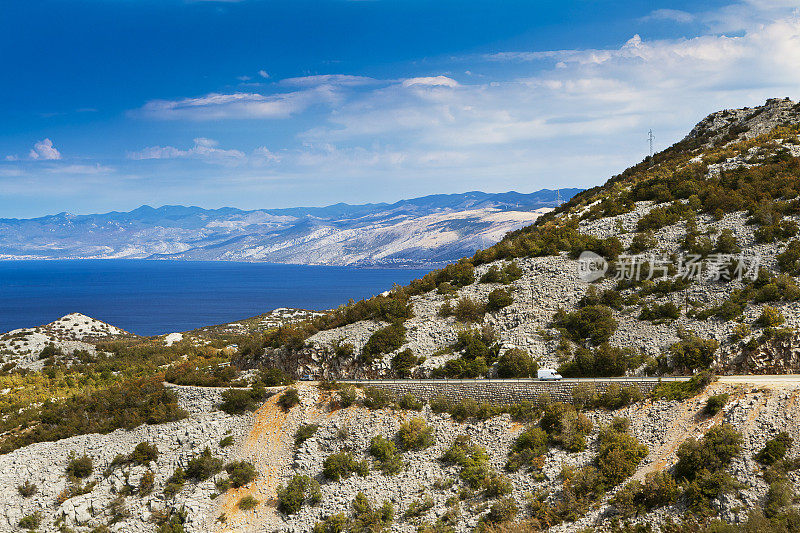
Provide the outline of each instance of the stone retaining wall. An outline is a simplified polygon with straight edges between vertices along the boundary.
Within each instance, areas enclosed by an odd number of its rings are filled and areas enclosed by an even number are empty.
[[[489,402],[497,404],[510,404],[526,401],[536,402],[540,396],[547,394],[553,401],[571,401],[573,389],[578,386],[594,387],[597,392],[605,391],[612,384],[621,387],[637,387],[643,394],[647,394],[657,385],[657,381],[615,380],[613,381],[586,381],[582,382],[562,381],[495,382],[491,381],[481,382],[445,382],[439,381],[430,383],[418,382],[403,383],[399,382],[355,382],[356,385],[377,387],[391,391],[398,397],[409,393],[428,401],[437,397],[443,397],[455,401],[470,398],[480,402]]]

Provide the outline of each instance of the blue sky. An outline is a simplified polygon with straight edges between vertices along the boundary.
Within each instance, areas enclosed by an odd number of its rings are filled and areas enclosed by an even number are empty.
[[[705,114],[721,108],[760,105],[767,97],[800,97],[800,15],[790,0],[696,1],[384,1],[279,1],[79,0],[43,1],[5,0],[0,8],[0,59],[4,76],[0,89],[0,217],[30,217],[63,211],[81,213],[131,209],[141,205],[184,204],[249,208],[389,201],[429,194],[475,190],[500,191],[595,185],[640,159],[647,152],[647,130],[654,129],[658,149],[679,139]]]

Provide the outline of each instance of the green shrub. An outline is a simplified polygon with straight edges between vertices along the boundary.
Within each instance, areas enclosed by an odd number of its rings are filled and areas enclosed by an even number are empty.
[[[733,458],[741,451],[742,436],[729,425],[723,424],[710,428],[699,441],[691,437],[684,441],[679,447],[676,453],[678,460],[675,467],[676,479],[692,481],[702,469],[713,473],[721,470],[728,466]]]
[[[218,408],[228,414],[239,414],[256,409],[259,399],[256,398],[260,394],[256,389],[255,394],[252,388],[250,389],[228,389],[222,393],[222,402]]]
[[[490,292],[487,298],[486,311],[491,312],[495,312],[512,304],[514,300],[510,291],[502,289],[495,289]]]
[[[265,387],[285,386],[292,384],[294,380],[280,368],[262,368],[259,373],[258,377]]]
[[[380,508],[375,508],[369,501],[364,494],[359,492],[356,496],[352,504],[354,513],[352,525],[348,529],[348,531],[359,532],[385,531],[393,521],[394,517],[394,511],[392,503],[388,500],[384,502]]]
[[[658,383],[651,394],[654,399],[677,400],[681,401],[692,397],[698,394],[704,390],[706,386],[717,379],[708,371],[703,371],[696,374],[688,381],[680,381],[662,382]]]
[[[399,400],[398,405],[401,409],[417,411],[421,411],[425,404],[424,400],[418,398],[412,394],[409,393],[402,396]]]
[[[278,400],[278,404],[286,411],[290,410],[293,407],[300,403],[300,398],[298,390],[294,387],[289,387],[283,393]]]
[[[363,399],[364,406],[370,409],[380,409],[388,407],[394,402],[394,398],[393,393],[388,390],[378,387],[367,387],[364,391],[364,401]]]
[[[299,427],[295,433],[295,446],[298,447],[302,445],[306,440],[315,434],[319,427],[317,424],[304,424]]]
[[[741,249],[733,232],[731,229],[723,229],[718,236],[714,251],[721,254],[737,254],[741,252]]]
[[[398,377],[405,378],[409,377],[411,374],[411,369],[418,364],[418,358],[413,353],[411,349],[406,349],[393,356],[391,361],[392,367]]]
[[[704,339],[696,335],[692,332],[683,331],[679,331],[680,341],[670,346],[669,351],[673,363],[676,367],[690,370],[697,369],[709,368],[713,360],[715,352],[719,347],[719,343],[713,339]]]
[[[142,465],[146,465],[153,461],[157,460],[159,453],[158,449],[155,445],[148,442],[139,442],[134,449],[131,455],[131,459],[135,464]]]
[[[210,449],[206,447],[201,454],[192,458],[188,463],[186,469],[186,476],[191,479],[203,481],[213,476],[222,470],[223,460],[213,456]]]
[[[18,524],[20,528],[31,530],[37,530],[42,520],[41,514],[37,510],[37,512],[25,516],[19,520]]]
[[[337,481],[340,479],[349,477],[351,474],[356,473],[362,476],[368,475],[369,468],[366,462],[357,462],[349,452],[338,452],[327,457],[323,463],[323,473],[326,478],[332,481]]]
[[[38,489],[37,485],[32,483],[30,480],[26,480],[25,482],[17,486],[18,493],[23,497],[27,498],[37,493]]]
[[[785,454],[792,447],[793,439],[785,432],[780,432],[776,437],[767,441],[762,449],[755,455],[755,459],[760,463],[766,465],[772,465],[784,458]]]
[[[594,349],[580,347],[576,352],[572,360],[560,366],[559,371],[564,377],[599,377],[624,375],[626,371],[638,367],[642,362],[642,355],[630,348],[623,348],[612,346],[606,342]]]
[[[604,484],[609,487],[615,486],[632,475],[641,461],[648,453],[648,448],[627,432],[627,419],[616,420],[611,426],[604,428],[600,433],[598,441],[599,447],[596,462]]]
[[[407,518],[414,518],[422,516],[434,507],[435,503],[432,497],[426,494],[425,498],[412,501],[404,515]]]
[[[628,250],[630,254],[640,254],[644,252],[652,251],[657,245],[657,244],[652,231],[643,232],[637,233],[633,236],[631,244]]]
[[[684,492],[684,497],[690,512],[702,516],[713,516],[716,512],[711,503],[712,500],[717,499],[720,495],[731,492],[736,489],[738,485],[729,474],[721,470],[716,470],[712,471],[702,468],[694,474],[691,482],[688,483]]]
[[[713,416],[717,414],[727,403],[729,399],[729,394],[719,394],[710,396],[707,401],[704,410],[705,414],[709,416]]]
[[[462,322],[482,322],[486,309],[485,305],[477,302],[468,296],[461,296],[452,309],[452,314],[458,320]]]
[[[525,466],[532,466],[536,457],[541,457],[546,454],[549,448],[549,436],[544,430],[537,426],[528,426],[516,439],[509,452],[509,458],[506,468],[510,471],[516,471]]]
[[[232,445],[235,443],[233,435],[229,435],[224,437],[220,440],[219,445],[220,448],[224,448]]]
[[[339,397],[339,401],[342,407],[346,408],[351,406],[357,398],[357,394],[356,389],[353,385],[346,385],[338,391]]]
[[[79,479],[83,479],[91,475],[93,468],[93,463],[92,458],[87,455],[83,455],[77,458],[73,453],[69,460],[66,468],[66,472],[69,477]]]
[[[542,417],[539,422],[539,426],[547,433],[551,443],[571,452],[582,451],[586,446],[585,436],[592,430],[592,422],[583,414],[578,412],[573,405],[557,402],[544,406]]]
[[[538,363],[526,352],[520,349],[515,349],[506,350],[499,359],[497,365],[497,375],[502,378],[518,378],[535,376],[538,369]]]
[[[300,511],[303,505],[307,502],[315,505],[320,502],[322,497],[320,488],[316,480],[304,475],[294,475],[293,477],[285,487],[279,485],[277,489],[278,503],[278,507],[279,511],[287,515],[293,515]]]
[[[499,500],[492,504],[489,512],[486,517],[487,522],[498,524],[499,523],[510,521],[515,518],[519,511],[516,501],[511,497],[507,497]]]
[[[377,330],[370,337],[362,349],[362,357],[366,363],[370,363],[377,357],[383,354],[391,352],[401,347],[406,341],[406,329],[404,325],[398,322]]]
[[[257,506],[260,502],[255,498],[251,495],[248,495],[241,498],[238,503],[237,506],[240,510],[245,511],[251,510]]]
[[[490,266],[480,279],[480,283],[496,283],[509,284],[522,277],[523,273],[521,269],[515,261],[505,263],[500,269],[495,265]]]
[[[644,483],[635,480],[628,483],[618,492],[611,501],[612,505],[619,511],[623,518],[628,518],[632,516],[671,504],[676,502],[680,494],[680,489],[672,476],[665,471],[647,473]]]
[[[401,471],[403,467],[402,459],[393,443],[381,435],[376,435],[371,441],[369,450],[378,463],[379,470],[386,474],[390,475],[395,474]]]
[[[791,484],[785,481],[777,481],[770,484],[766,497],[764,508],[764,513],[767,518],[775,518],[784,509],[792,504],[793,500],[793,492]]]
[[[249,483],[255,479],[257,475],[257,472],[253,464],[247,461],[242,460],[231,462],[225,465],[225,470],[229,477],[230,483],[232,487],[237,488],[241,487]]]
[[[639,388],[635,386],[624,386],[622,387],[615,383],[610,383],[603,392],[595,396],[590,405],[604,408],[608,410],[615,410],[642,400],[643,395]]]
[[[755,322],[756,325],[764,327],[774,327],[782,325],[785,321],[785,318],[781,312],[776,308],[768,306],[765,306],[762,310],[761,314]]]
[[[423,418],[419,417],[415,417],[401,424],[397,438],[402,449],[407,450],[420,450],[429,447],[435,443],[435,439],[432,428],[428,426]]]
[[[473,444],[468,436],[464,435],[459,435],[445,452],[441,460],[446,463],[455,464],[461,467],[460,477],[473,489],[477,489],[483,486],[490,474],[488,460],[488,455],[483,447]]]
[[[183,489],[185,483],[186,475],[184,471],[181,467],[177,467],[171,476],[166,480],[163,492],[167,497],[172,497]]]
[[[155,474],[151,471],[147,471],[141,476],[137,492],[139,496],[144,496],[149,495],[152,491],[155,485]]]
[[[581,343],[588,341],[592,344],[599,345],[607,342],[616,330],[618,325],[610,308],[602,305],[584,307],[574,312],[568,313],[560,309],[554,317],[553,324],[561,330],[565,336],[574,342]]]
[[[680,310],[673,302],[668,302],[661,304],[654,304],[650,307],[643,307],[639,317],[642,320],[656,321],[661,320],[674,320],[680,318]]]

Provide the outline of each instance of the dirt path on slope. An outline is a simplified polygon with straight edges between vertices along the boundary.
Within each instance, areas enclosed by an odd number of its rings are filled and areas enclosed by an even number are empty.
[[[652,460],[638,469],[630,479],[642,481],[648,473],[664,470],[674,457],[677,449],[689,436],[701,433],[717,423],[723,416],[722,411],[713,417],[707,418],[701,415],[708,397],[718,392],[722,388],[729,388],[713,382],[699,395],[681,403],[679,407],[680,412],[666,430],[664,443],[651,452]]]
[[[276,394],[267,400],[254,414],[254,423],[238,455],[238,459],[251,461],[255,465],[258,475],[254,481],[247,485],[238,489],[232,488],[218,497],[220,501],[216,510],[218,516],[225,514],[225,521],[216,523],[214,531],[218,533],[241,533],[253,531],[271,531],[278,528],[283,524],[277,512],[277,488],[280,483],[285,482],[292,469],[295,432],[302,423],[308,423],[325,416],[319,406],[319,392],[315,387],[297,386],[301,399],[301,404],[292,408],[288,413],[277,403],[281,394]],[[241,511],[238,507],[238,501],[249,494],[260,502],[256,508],[250,511]]]

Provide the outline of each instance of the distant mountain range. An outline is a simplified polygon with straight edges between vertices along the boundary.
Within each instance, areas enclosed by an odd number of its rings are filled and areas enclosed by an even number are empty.
[[[495,243],[507,232],[531,224],[537,217],[557,204],[558,195],[565,202],[581,189],[544,190],[528,194],[468,192],[463,194],[433,195],[399,202],[356,205],[341,203],[325,207],[304,207],[247,211],[234,208],[207,209],[181,206],[141,207],[129,212],[82,215],[63,213],[31,219],[0,219],[0,259],[156,259],[254,261],[303,264],[379,266],[430,266],[452,261]]]

